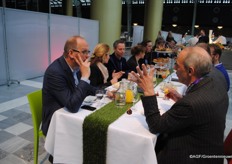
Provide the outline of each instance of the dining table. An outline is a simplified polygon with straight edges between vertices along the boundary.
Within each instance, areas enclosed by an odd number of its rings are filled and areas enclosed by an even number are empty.
[[[126,164],[130,163],[137,164],[156,164],[157,162],[155,150],[154,150],[158,134],[152,134],[149,130],[144,113],[142,102],[140,100],[131,107],[133,113],[129,114],[126,111],[115,121],[109,125],[107,133],[106,164]],[[65,107],[58,110],[53,114],[44,145],[46,151],[53,156],[53,162],[57,163],[78,164],[83,163],[83,122],[87,116],[100,109],[108,103],[112,103],[108,97],[104,96],[103,99],[98,102],[94,101],[91,105],[97,108],[95,111],[92,111],[80,108],[77,113],[70,113]],[[165,80],[154,88],[155,92],[160,94],[157,97],[160,114],[162,114],[169,110],[175,102],[170,99],[164,99],[164,95],[162,88],[165,83],[172,83],[180,94],[184,93],[186,86],[176,81],[165,81]],[[115,105],[115,110],[119,110],[120,107]]]

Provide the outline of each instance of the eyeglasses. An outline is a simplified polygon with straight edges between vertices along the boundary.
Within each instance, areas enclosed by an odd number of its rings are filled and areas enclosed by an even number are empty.
[[[82,53],[83,55],[87,55],[91,52],[89,50],[79,51],[75,49],[71,49],[75,52]]]

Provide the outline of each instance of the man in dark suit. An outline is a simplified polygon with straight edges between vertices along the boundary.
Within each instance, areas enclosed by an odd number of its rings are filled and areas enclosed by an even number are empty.
[[[114,53],[110,55],[110,58],[107,64],[106,63],[107,70],[108,68],[109,76],[108,80],[109,82],[112,78],[112,74],[115,70],[115,72],[119,72],[121,71],[125,72],[119,80],[121,80],[123,78],[127,78],[129,70],[126,60],[124,57],[125,51],[125,42],[122,40],[117,40],[113,43]]]
[[[205,34],[205,30],[202,29],[200,32],[200,36],[198,42],[199,43],[209,43],[209,37]]]
[[[74,113],[78,111],[84,99],[90,94],[95,95],[95,88],[91,86],[89,81],[90,71],[90,63],[87,59],[89,58],[89,48],[88,44],[84,38],[80,36],[73,36],[67,40],[65,44],[64,49],[63,55],[54,61],[47,69],[44,76],[43,86],[42,93],[43,106],[42,121],[42,130],[45,136],[47,133],[52,116],[55,111],[63,107],[66,107],[68,111]]]
[[[143,72],[138,68],[139,75],[132,73],[134,75],[138,85],[144,90],[144,94],[141,98],[143,105],[147,123],[151,132],[165,137],[165,141],[160,149],[157,153],[157,159],[159,164],[209,164],[223,164],[223,158],[218,155],[223,155],[223,143],[225,124],[225,119],[228,107],[228,95],[225,87],[217,83],[212,77],[208,75],[211,70],[212,66],[211,58],[205,50],[200,47],[188,47],[181,51],[176,60],[175,69],[180,82],[188,86],[185,96],[180,95],[176,92],[169,90],[170,94],[169,97],[177,102],[165,113],[161,116],[159,111],[156,97],[154,92],[152,80],[154,69],[151,69],[149,74],[146,70],[146,68],[143,64]]]

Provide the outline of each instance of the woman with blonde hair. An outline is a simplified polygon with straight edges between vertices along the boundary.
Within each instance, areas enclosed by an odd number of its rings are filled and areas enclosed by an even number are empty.
[[[110,56],[109,57],[110,49],[110,48],[108,44],[102,43],[98,43],[94,49],[91,59],[91,63],[90,67],[91,71],[90,80],[90,84],[96,87],[103,88],[104,88],[118,82],[118,79],[125,73],[122,71],[116,73],[115,70],[112,74],[112,79],[109,81],[107,81],[109,74],[106,66],[104,65],[107,63],[108,63]]]

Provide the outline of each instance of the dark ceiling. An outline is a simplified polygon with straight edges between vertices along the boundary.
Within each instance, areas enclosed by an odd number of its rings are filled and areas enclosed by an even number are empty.
[[[200,28],[205,28],[207,31],[207,28],[212,29],[218,30],[216,26],[223,26],[223,32],[228,36],[232,36],[232,23],[231,19],[232,13],[232,0],[197,0],[196,17],[196,24],[200,26]],[[182,33],[187,31],[191,29],[193,17],[193,13],[195,0],[164,0],[163,16],[162,23],[162,30],[171,30],[175,32]],[[0,6],[3,6],[4,2],[6,7],[20,9],[36,11],[43,12],[47,12],[51,11],[51,13],[65,15],[65,7],[62,0],[49,0],[51,1],[43,0],[29,0],[25,1],[21,0],[4,0],[0,2]],[[138,25],[143,25],[146,0],[122,0],[123,13],[122,14],[122,29],[127,25],[127,4],[131,2],[131,23],[138,23]],[[90,12],[91,0],[73,0],[73,16],[76,16],[84,18],[90,19]],[[177,24],[176,28],[172,28],[172,24]]]

